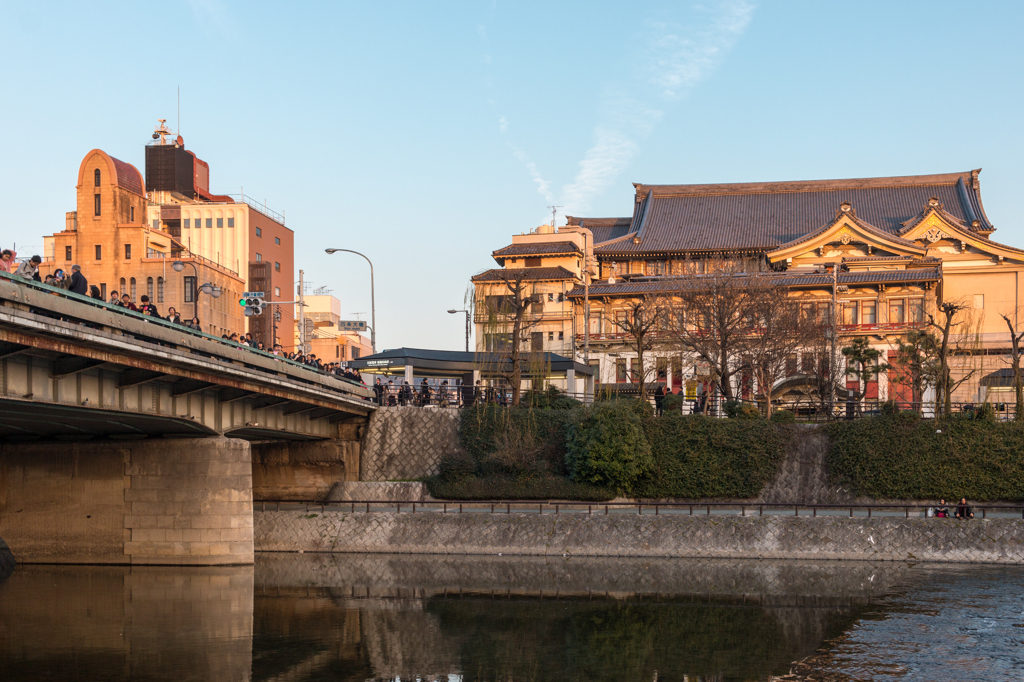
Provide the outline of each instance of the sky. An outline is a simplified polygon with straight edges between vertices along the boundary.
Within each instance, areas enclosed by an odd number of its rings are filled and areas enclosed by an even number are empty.
[[[379,349],[402,347],[462,349],[465,317],[445,312],[463,307],[471,275],[496,265],[489,253],[552,218],[548,206],[559,205],[558,216],[628,216],[632,213],[633,183],[666,184],[800,180],[957,172],[981,167],[982,197],[998,241],[1024,248],[1024,229],[1015,204],[1024,179],[1024,40],[1024,2],[749,0],[582,2],[468,0],[461,2],[289,3],[168,0],[164,2],[0,3],[0,201],[0,248],[16,244],[21,256],[42,251],[43,235],[63,230],[65,211],[74,210],[78,165],[93,147],[144,169],[144,148],[159,117],[184,136],[186,147],[210,164],[211,192],[251,194],[285,216],[296,237],[296,264],[312,287],[326,287],[341,300],[343,318],[370,320],[369,272],[365,260],[350,254],[324,254],[329,246],[363,252],[374,262]]]

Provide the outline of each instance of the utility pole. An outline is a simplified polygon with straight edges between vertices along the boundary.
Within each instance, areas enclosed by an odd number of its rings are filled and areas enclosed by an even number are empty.
[[[300,269],[299,274],[299,283],[298,287],[299,303],[298,319],[299,327],[299,352],[305,354],[306,350],[304,307],[304,271]]]

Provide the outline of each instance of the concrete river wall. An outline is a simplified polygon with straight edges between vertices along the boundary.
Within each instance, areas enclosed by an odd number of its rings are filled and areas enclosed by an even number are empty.
[[[256,552],[307,552],[629,557],[673,557],[953,562],[1024,564],[1024,521],[1008,519],[970,520],[882,517],[869,518],[768,516],[758,517],[729,516],[544,514],[437,513],[256,511],[254,515],[254,541]]]

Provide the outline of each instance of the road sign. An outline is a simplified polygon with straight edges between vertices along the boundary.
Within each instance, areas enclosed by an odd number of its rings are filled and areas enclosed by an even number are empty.
[[[259,291],[255,292],[243,292],[241,297],[250,298],[264,298],[266,292]]]
[[[366,331],[366,322],[361,320],[347,321],[342,320],[338,322],[338,328],[342,331]]]

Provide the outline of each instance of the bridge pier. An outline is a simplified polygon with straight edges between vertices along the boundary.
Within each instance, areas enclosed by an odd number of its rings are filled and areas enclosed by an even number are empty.
[[[338,427],[338,438],[319,441],[292,441],[272,443],[257,443],[252,445],[252,483],[254,500],[325,500],[334,483],[359,480],[361,448],[360,437],[364,424],[345,424]]]
[[[200,439],[151,439],[127,442],[63,443],[31,443],[0,446],[0,533],[19,563],[216,565],[253,563],[252,504],[252,468],[249,442],[237,439],[208,438]]]

